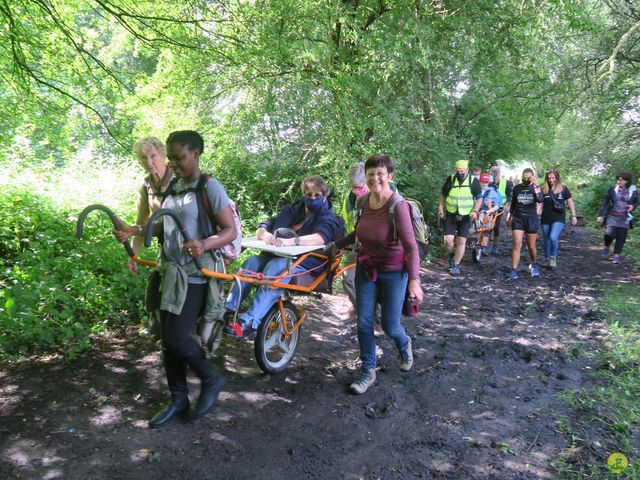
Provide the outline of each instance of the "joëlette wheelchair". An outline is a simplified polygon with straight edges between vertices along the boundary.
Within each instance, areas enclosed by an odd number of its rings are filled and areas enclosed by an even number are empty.
[[[301,326],[307,315],[306,310],[292,302],[295,294],[311,295],[320,299],[323,293],[332,293],[332,283],[334,279],[356,265],[352,264],[341,267],[342,251],[333,256],[325,255],[319,252],[324,246],[304,247],[273,247],[251,239],[242,245],[244,246],[270,252],[288,259],[286,268],[279,275],[268,277],[260,273],[241,270],[235,274],[211,271],[203,267],[198,258],[194,258],[195,265],[203,275],[229,282],[244,282],[256,285],[265,285],[269,288],[280,288],[284,291],[262,320],[258,329],[254,343],[255,358],[260,368],[266,373],[272,374],[282,372],[293,359],[298,344]],[[199,333],[203,347],[209,356],[213,355],[221,344],[225,323],[224,319],[216,319],[211,323],[199,322]],[[179,217],[171,209],[160,209],[150,217],[146,229],[145,246],[150,246],[152,241],[153,226],[158,219],[165,215],[170,216],[175,222],[186,241],[191,240]],[[116,229],[120,228],[117,218],[109,208],[95,203],[85,208],[78,217],[76,228],[76,237],[82,238],[85,218],[91,211],[98,210],[105,212]],[[290,273],[310,255],[324,260],[321,264],[311,270],[295,273]],[[128,255],[139,265],[155,267],[157,262],[141,258],[136,256],[127,239],[123,244]],[[290,283],[282,283],[286,279],[291,279]]]

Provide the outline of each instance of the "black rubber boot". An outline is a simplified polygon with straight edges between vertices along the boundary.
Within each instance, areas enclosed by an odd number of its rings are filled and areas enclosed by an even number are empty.
[[[195,411],[192,417],[194,419],[203,416],[213,408],[217,402],[218,396],[226,381],[217,371],[205,356],[201,349],[196,352],[186,357],[185,360],[194,372],[198,375],[201,380],[201,391]]]
[[[189,404],[187,383],[186,376],[186,364],[182,359],[174,357],[166,351],[163,351],[164,357],[164,363],[168,386],[171,393],[171,401],[167,406],[155,414],[153,418],[149,421],[149,428],[157,428],[163,426],[167,423],[174,417],[189,410]]]

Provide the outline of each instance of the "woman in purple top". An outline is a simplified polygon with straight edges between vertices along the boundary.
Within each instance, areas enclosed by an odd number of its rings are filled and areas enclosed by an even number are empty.
[[[638,206],[638,198],[636,186],[632,184],[632,173],[622,172],[616,176],[616,185],[609,189],[601,205],[597,222],[600,223],[605,222],[606,228],[604,238],[605,247],[601,255],[605,258],[610,257],[610,248],[615,238],[615,246],[611,260],[615,264],[620,264],[620,256],[629,230],[633,225],[631,212]]]
[[[420,284],[419,253],[413,230],[409,207],[404,200],[395,206],[395,219],[398,235],[395,241],[388,211],[396,194],[390,186],[395,166],[388,155],[373,155],[365,162],[366,182],[370,192],[359,201],[361,212],[354,231],[336,243],[336,247],[342,248],[355,242],[358,255],[355,280],[357,307],[357,328],[362,368],[354,383],[350,384],[350,391],[355,394],[363,394],[376,381],[376,345],[374,331],[374,323],[376,303],[381,303],[381,318],[383,331],[394,340],[399,351],[399,366],[402,371],[409,371],[413,363],[411,340],[401,323],[402,308],[407,288],[414,305],[419,306],[423,299],[423,292]]]

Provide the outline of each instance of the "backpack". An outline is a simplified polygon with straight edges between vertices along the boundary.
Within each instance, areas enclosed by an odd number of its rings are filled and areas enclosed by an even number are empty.
[[[392,237],[395,241],[399,241],[395,218],[395,208],[400,202],[404,201],[408,204],[414,233],[419,252],[420,263],[426,258],[428,253],[430,242],[431,233],[429,228],[424,219],[422,206],[419,201],[409,198],[405,198],[398,192],[396,192],[389,209],[388,213],[393,233]],[[357,211],[357,219],[359,219],[363,209],[370,197],[371,193],[367,194],[359,198],[356,203]]]
[[[174,178],[170,183],[166,191],[162,196],[174,195],[180,193],[184,193],[191,192],[195,193],[198,210],[198,220],[199,226],[205,238],[217,233],[220,229],[215,220],[206,192],[207,182],[211,177],[203,171],[195,188],[189,188],[176,193],[174,188],[179,178]],[[228,265],[237,259],[241,255],[242,232],[242,224],[239,210],[235,202],[231,201],[231,207],[234,224],[236,228],[237,234],[236,238],[231,242],[219,248],[219,250],[222,255],[224,263]],[[202,215],[203,211],[207,215]]]

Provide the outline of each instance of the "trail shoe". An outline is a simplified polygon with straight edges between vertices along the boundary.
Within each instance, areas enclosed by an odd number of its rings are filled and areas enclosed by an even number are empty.
[[[601,252],[600,256],[603,258],[608,258],[610,256],[610,252],[609,248],[604,248]]]
[[[519,278],[517,269],[512,269],[509,276],[509,280],[515,280]]]
[[[399,367],[401,371],[406,372],[412,368],[413,362],[412,342],[410,337],[408,337],[408,342],[407,347],[405,351],[400,352],[398,359],[399,359]]]
[[[492,249],[491,250],[491,254],[495,255],[499,253],[499,249],[498,245],[493,245]]]
[[[454,255],[455,254],[451,253],[448,258],[448,266],[450,269],[453,268],[454,264]]]
[[[540,276],[540,272],[539,267],[537,263],[533,264],[530,264],[529,267],[531,274],[532,277],[536,277]]]
[[[364,393],[375,383],[376,379],[376,373],[375,369],[369,370],[371,371],[361,370],[359,373],[355,381],[350,385],[349,389],[351,393],[359,395]]]
[[[459,266],[454,264],[451,268],[450,270],[450,274],[455,277],[459,276],[461,275],[461,271]]]
[[[256,331],[257,330],[246,324],[236,323],[226,326],[224,331],[228,337],[238,339],[251,340],[256,337]]]
[[[549,260],[549,267],[552,268],[556,268],[557,264],[556,261],[556,257],[550,257]]]
[[[618,254],[614,254],[611,259],[611,262],[614,264],[620,264],[620,255]]]

